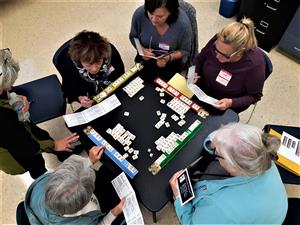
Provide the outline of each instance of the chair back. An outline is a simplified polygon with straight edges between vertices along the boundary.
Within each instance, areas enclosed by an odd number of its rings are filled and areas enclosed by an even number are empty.
[[[262,54],[264,58],[266,66],[265,64],[265,80],[270,76],[273,71],[273,65],[270,59],[266,53],[261,49]]]
[[[62,46],[59,47],[59,48],[55,53],[53,57],[52,61],[54,65],[61,74],[61,70],[63,63],[63,59],[62,61],[64,55],[67,54],[68,48],[69,48],[69,44],[71,40],[66,41]]]
[[[29,221],[25,210],[24,201],[23,201],[19,203],[17,207],[16,214],[16,219],[17,225],[30,225],[30,222]]]
[[[288,209],[286,217],[283,223],[283,225],[293,225],[300,224],[300,214],[299,216],[300,208],[300,199],[298,198],[288,198]]]
[[[191,3],[186,2],[183,0],[179,0],[179,6],[187,15],[190,21],[192,29],[193,34],[192,41],[191,52],[188,58],[187,64],[186,66],[187,68],[193,65],[193,61],[197,54],[199,53],[198,48],[198,31],[196,15],[196,10],[193,5],[189,4]]]
[[[29,102],[31,102],[29,110],[30,114],[30,120],[36,124],[64,115],[66,111],[66,100],[63,95],[60,82],[55,74],[53,74],[48,76],[23,84],[13,87],[12,90],[18,94],[26,96]]]

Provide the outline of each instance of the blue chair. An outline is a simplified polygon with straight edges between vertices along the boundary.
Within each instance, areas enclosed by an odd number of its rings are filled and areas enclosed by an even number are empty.
[[[67,72],[65,72],[66,58],[66,54],[68,54],[69,44],[71,40],[71,39],[65,42],[65,43],[61,45],[55,53],[53,57],[52,61],[54,65],[60,74],[63,79],[63,75]],[[69,98],[66,98],[67,103],[69,103],[71,108],[73,112],[75,111],[72,105],[72,102],[67,99]]]
[[[188,69],[190,66],[194,65],[194,59],[197,55],[199,53],[198,48],[198,29],[196,15],[196,10],[193,5],[183,0],[179,0],[179,6],[187,15],[190,21],[192,29],[192,41],[191,52],[188,58],[187,64],[184,69]]]
[[[23,201],[19,203],[17,207],[16,214],[16,219],[17,225],[30,225],[30,222],[29,221],[25,210],[24,201]]]
[[[37,124],[60,116],[65,115],[66,109],[66,100],[63,95],[62,89],[61,88],[61,84],[56,75],[53,74],[36,80],[13,87],[12,90],[18,94],[26,96],[29,102],[31,102],[29,111],[30,113],[30,119],[33,123]]]
[[[300,209],[300,199],[298,198],[288,198],[288,211],[285,220],[284,219],[283,225],[295,225],[300,224],[300,213],[299,215]]]
[[[270,59],[266,53],[261,49],[261,52],[264,58],[266,66],[265,67],[265,80],[270,76],[273,71],[273,65]],[[255,103],[248,119],[246,123],[248,124],[250,121],[254,113],[257,103]]]

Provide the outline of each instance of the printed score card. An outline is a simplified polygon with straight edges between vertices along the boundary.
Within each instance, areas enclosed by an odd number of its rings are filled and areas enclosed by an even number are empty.
[[[195,197],[192,185],[191,184],[187,168],[185,169],[184,169],[182,173],[178,176],[177,181],[178,188],[179,192],[179,197],[180,199],[181,205],[185,205],[187,203]]]
[[[130,225],[144,225],[144,221],[138,203],[135,193],[133,189],[124,172],[123,172],[115,178],[111,182],[117,193],[120,199],[124,197],[126,198],[125,203],[123,209],[123,213],[127,224]]]

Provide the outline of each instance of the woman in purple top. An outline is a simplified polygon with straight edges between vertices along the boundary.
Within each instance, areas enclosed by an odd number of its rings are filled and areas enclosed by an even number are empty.
[[[261,99],[262,95],[263,86],[265,79],[265,61],[262,52],[257,46],[257,41],[254,32],[254,24],[250,19],[245,18],[238,22],[233,22],[224,28],[207,43],[195,60],[196,65],[194,82],[208,95],[213,97],[219,99],[215,107],[221,110],[232,109],[238,113],[247,109],[250,105],[255,103]]]

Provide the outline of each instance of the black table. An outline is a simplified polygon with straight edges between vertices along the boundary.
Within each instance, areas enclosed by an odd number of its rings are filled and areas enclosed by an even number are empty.
[[[264,131],[268,133],[271,128],[281,134],[284,131],[293,136],[297,138],[300,138],[300,128],[298,127],[287,126],[279,125],[268,124],[264,127]],[[282,167],[276,164],[280,174],[283,183],[294,184],[300,184],[300,177],[296,175]]]
[[[186,167],[200,156],[203,142],[207,135],[218,128],[223,124],[240,120],[238,116],[233,110],[228,110],[218,115],[211,115],[205,119],[200,118],[191,108],[186,114],[186,124],[181,127],[170,118],[175,112],[165,105],[173,98],[166,93],[164,98],[167,102],[164,105],[159,102],[161,98],[155,89],[156,85],[153,81],[145,80],[143,76],[139,76],[145,81],[145,87],[131,99],[120,87],[115,93],[119,99],[122,105],[104,116],[89,123],[94,129],[116,149],[123,155],[125,152],[122,145],[105,132],[109,128],[114,128],[119,122],[127,130],[136,135],[136,139],[132,143],[131,147],[140,151],[138,159],[134,161],[131,157],[127,158],[138,170],[139,172],[132,180],[129,178],[136,192],[138,198],[145,207],[153,213],[154,222],[156,220],[155,213],[163,208],[172,197],[172,193],[168,181],[175,172]],[[203,123],[204,127],[175,157],[172,161],[155,176],[148,171],[148,167],[162,154],[155,149],[154,141],[161,136],[167,137],[169,133],[173,131],[180,134],[188,128],[197,118]],[[168,129],[163,125],[158,131],[154,125],[159,121],[159,117],[155,114],[157,110],[167,113],[167,120],[172,125]],[[101,160],[105,166],[118,175],[122,170],[116,165],[104,154]],[[82,131],[88,124],[71,128],[72,132],[76,132],[80,134],[82,143],[92,145],[91,141],[84,135]],[[154,154],[153,158],[149,158],[148,148],[151,148]],[[142,101],[138,100],[142,94],[146,98]],[[130,113],[129,117],[124,116],[125,110]]]

